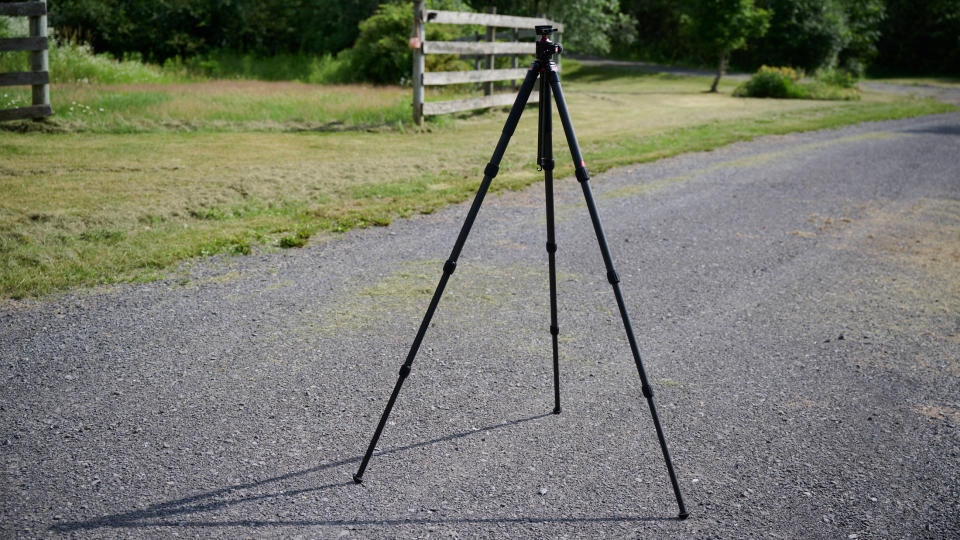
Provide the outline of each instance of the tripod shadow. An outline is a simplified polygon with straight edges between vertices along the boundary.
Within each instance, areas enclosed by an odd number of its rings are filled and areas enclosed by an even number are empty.
[[[346,525],[384,525],[450,523],[523,523],[637,521],[667,520],[669,518],[649,518],[624,516],[572,518],[473,518],[451,519],[396,519],[344,520],[266,520],[248,519],[228,521],[188,521],[184,519],[195,514],[219,510],[245,503],[281,497],[291,497],[354,485],[350,480],[294,490],[279,490],[269,493],[236,496],[235,491],[251,489],[358,462],[361,457],[352,457],[306,469],[261,480],[230,486],[199,494],[151,505],[146,508],[98,517],[82,521],[66,522],[50,526],[50,531],[69,532],[107,528],[174,527],[215,527],[238,526],[258,527],[277,526]],[[465,431],[430,440],[384,450],[374,455],[381,456],[454,440],[552,416],[550,412],[473,430]]]

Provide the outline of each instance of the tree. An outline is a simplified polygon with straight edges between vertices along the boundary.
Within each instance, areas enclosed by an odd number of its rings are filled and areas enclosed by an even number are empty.
[[[635,31],[637,38],[628,50],[613,51],[615,55],[627,58],[640,58],[654,62],[671,63],[689,60],[690,52],[686,41],[680,36],[679,27],[680,14],[675,0],[621,0],[621,7],[624,13],[636,20]]]
[[[941,74],[955,76],[960,75],[960,0],[931,0],[920,2],[905,0],[886,0],[887,15],[881,27],[882,35],[878,41],[879,56],[876,63],[882,72],[900,74]]]
[[[692,47],[704,57],[716,61],[717,73],[709,92],[716,92],[719,81],[726,71],[731,53],[746,46],[749,39],[763,36],[769,26],[770,12],[756,6],[753,0],[688,0],[682,8],[682,13],[680,22],[682,35],[690,40]]]
[[[470,3],[476,10],[482,12],[496,6],[498,13],[522,16],[544,16],[564,24],[563,44],[565,48],[576,52],[592,54],[608,54],[616,45],[621,47],[631,43],[636,37],[636,21],[632,16],[622,13],[619,0],[489,0],[481,1],[477,0]]]
[[[839,66],[862,76],[867,66],[878,54],[877,43],[881,35],[881,26],[886,16],[886,9],[884,0],[844,0],[844,9],[851,38],[844,49],[839,53]]]

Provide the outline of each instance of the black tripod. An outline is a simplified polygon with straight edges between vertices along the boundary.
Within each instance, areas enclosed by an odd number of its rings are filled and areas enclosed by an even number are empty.
[[[538,163],[545,175],[547,236],[546,249],[548,253],[551,323],[555,400],[554,415],[561,412],[559,386],[558,333],[555,258],[556,248],[554,222],[552,127],[550,99],[552,90],[574,164],[576,177],[582,189],[607,272],[607,277],[613,289],[642,385],[642,392],[647,400],[679,509],[679,520],[688,517],[660,422],[653,400],[653,393],[643,366],[626,309],[617,274],[607,245],[589,183],[589,176],[574,131],[563,95],[553,55],[561,53],[561,46],[549,40],[549,35],[555,30],[549,26],[536,26],[536,33],[540,38],[536,45],[536,58],[527,74],[512,108],[490,162],[485,167],[483,179],[450,255],[443,268],[443,273],[404,363],[400,369],[398,379],[357,472],[353,477],[355,483],[361,483],[363,474],[374,451],[404,381],[410,373],[412,364],[447,283],[456,268],[456,263],[491,182],[498,172],[500,162],[538,77],[540,78],[538,153]]]

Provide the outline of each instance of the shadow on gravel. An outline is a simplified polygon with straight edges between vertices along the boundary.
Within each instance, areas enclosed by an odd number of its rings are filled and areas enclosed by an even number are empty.
[[[236,527],[311,526],[388,525],[458,523],[537,523],[655,521],[667,521],[671,519],[666,517],[615,516],[601,517],[543,517],[416,519],[320,520],[263,520],[253,519],[214,521],[188,521],[189,517],[195,514],[214,511],[249,502],[282,497],[293,497],[304,494],[356,485],[351,480],[295,490],[276,490],[271,492],[245,495],[234,492],[258,488],[273,483],[359,462],[358,456],[258,481],[239,484],[175,500],[154,504],[142,509],[99,517],[83,521],[67,522],[50,526],[50,531],[69,532],[107,528],[192,527]],[[474,430],[466,431],[426,441],[389,449],[375,454],[381,456],[462,438],[552,416],[552,413],[544,413]]]
[[[904,131],[908,133],[928,133],[944,135],[960,136],[960,125],[945,125],[944,124],[926,127],[906,130]]]

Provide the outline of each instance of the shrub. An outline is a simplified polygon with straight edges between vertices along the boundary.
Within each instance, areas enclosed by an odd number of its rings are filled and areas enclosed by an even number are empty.
[[[859,78],[853,73],[849,71],[840,69],[831,68],[829,69],[821,69],[817,71],[815,76],[816,80],[824,84],[845,88],[854,88]]]
[[[788,67],[774,67],[762,66],[749,80],[736,88],[733,96],[742,97],[796,98],[807,98],[807,91],[796,82],[799,78],[798,71]]]
[[[859,90],[854,87],[856,80],[850,73],[837,70],[823,71],[818,72],[817,81],[805,83],[798,82],[803,73],[788,67],[773,67],[763,66],[748,81],[735,88],[733,96],[740,97],[780,98],[831,100],[860,100]]]
[[[342,51],[339,55],[347,57],[352,68],[355,80],[385,84],[395,84],[410,78],[412,67],[412,51],[409,46],[409,41],[413,11],[413,5],[410,1],[396,4],[381,4],[374,15],[360,23],[360,34],[353,49]],[[451,71],[466,68],[466,63],[457,59],[455,55],[427,55],[426,60],[427,71]],[[427,40],[447,40],[466,30],[463,26],[455,30],[446,30],[438,28],[434,25],[427,25]],[[444,8],[455,7],[462,11],[466,10],[465,5],[449,2],[436,2]]]

